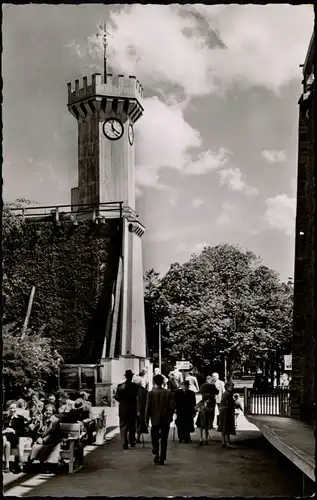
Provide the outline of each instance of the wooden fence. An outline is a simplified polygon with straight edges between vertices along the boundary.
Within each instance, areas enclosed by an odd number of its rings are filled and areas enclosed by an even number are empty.
[[[244,400],[245,414],[254,415],[264,415],[273,416],[290,417],[291,394],[289,389],[273,389],[266,393],[262,393],[253,389],[245,389],[244,394]]]

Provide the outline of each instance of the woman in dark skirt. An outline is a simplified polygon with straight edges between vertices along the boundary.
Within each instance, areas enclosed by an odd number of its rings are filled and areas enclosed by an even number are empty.
[[[175,423],[176,423],[179,441],[179,443],[191,443],[191,439],[190,434],[194,432],[194,417],[196,413],[196,408],[195,410],[196,402],[195,393],[189,389],[189,381],[185,380],[182,384],[182,388],[175,391],[174,399],[176,410],[177,418]]]
[[[200,390],[202,396],[202,400],[198,403],[197,408],[199,412],[196,422],[196,426],[200,429],[200,446],[204,445],[203,444],[203,434],[205,434],[205,443],[207,446],[209,435],[209,430],[213,429],[213,424],[215,415],[216,397],[219,392],[215,385],[215,380],[212,376],[208,376],[205,383],[201,385]]]
[[[236,435],[235,416],[235,403],[233,395],[234,384],[231,382],[225,382],[225,391],[222,398],[221,402],[219,406],[219,425],[218,429],[222,435],[222,447],[227,448],[234,448],[230,441],[230,436]]]

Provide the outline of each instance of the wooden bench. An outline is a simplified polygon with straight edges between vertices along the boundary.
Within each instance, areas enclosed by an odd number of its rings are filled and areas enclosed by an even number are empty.
[[[68,460],[68,473],[71,474],[78,471],[82,468],[83,464],[85,441],[87,435],[86,431],[81,423],[76,423],[72,424],[66,423],[61,423],[61,429],[63,437],[60,455],[62,460]]]
[[[61,446],[60,455],[62,459],[68,461],[68,473],[72,473],[78,471],[83,465],[83,460],[84,448],[87,443],[88,435],[85,427],[80,423],[61,423]],[[91,415],[93,416],[91,420],[95,422],[95,429],[94,433],[95,439],[95,444],[100,445],[105,442],[106,426],[106,413],[105,408],[99,407],[92,407]],[[24,454],[23,461],[27,462],[31,453],[32,445],[32,439],[28,437],[21,438],[25,441],[24,450]],[[16,448],[11,448],[11,457],[16,461],[18,456],[18,452]],[[28,412],[24,412],[25,416],[28,416]]]
[[[68,461],[68,473],[72,473],[78,471],[83,465],[83,461],[85,442],[87,437],[87,433],[82,424],[78,423],[61,423],[61,443],[56,446],[60,447],[60,458]],[[23,458],[24,462],[28,462],[32,448],[32,439],[28,437],[24,437],[21,439],[25,440],[24,452],[24,456]],[[18,456],[18,450],[15,448],[11,448],[11,458],[16,461]]]

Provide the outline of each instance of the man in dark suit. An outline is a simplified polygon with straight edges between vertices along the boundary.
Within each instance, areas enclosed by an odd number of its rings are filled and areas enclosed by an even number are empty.
[[[167,446],[170,424],[173,420],[174,406],[172,392],[167,389],[163,389],[164,377],[160,374],[156,374],[153,379],[155,386],[148,394],[146,408],[146,423],[148,424],[151,418],[151,429],[152,451],[154,458],[154,463],[164,465],[167,453]]]
[[[119,403],[119,412],[120,430],[123,449],[128,449],[128,444],[129,442],[131,447],[135,447],[136,441],[135,432],[136,434],[136,424],[138,409],[138,386],[132,382],[134,373],[130,370],[126,370],[125,375],[126,381],[118,385],[115,398]]]

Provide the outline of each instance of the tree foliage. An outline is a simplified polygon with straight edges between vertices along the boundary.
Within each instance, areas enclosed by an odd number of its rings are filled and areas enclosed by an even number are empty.
[[[155,284],[157,289],[152,295],[152,310],[157,309],[164,315],[165,331],[164,342],[169,358],[176,360],[184,357],[203,370],[218,363],[222,365],[225,356],[227,360],[229,373],[246,362],[254,362],[276,356],[277,349],[280,354],[290,351],[292,327],[293,290],[291,283],[286,284],[281,282],[277,273],[263,265],[252,252],[243,250],[237,246],[225,244],[214,247],[205,248],[199,256],[195,255],[185,264],[173,264],[167,274]],[[162,295],[166,306],[162,307]]]
[[[37,332],[42,331],[44,336],[51,339],[55,349],[62,355],[66,362],[96,362],[101,355],[107,320],[107,311],[110,303],[113,282],[116,276],[121,235],[118,219],[113,219],[102,225],[96,225],[89,221],[81,221],[76,227],[70,222],[63,222],[58,226],[51,220],[42,222],[31,220],[24,221],[11,210],[23,202],[5,205],[3,224],[4,296],[4,324],[17,323],[21,325],[25,316],[31,289],[35,285],[35,292],[29,326]]]
[[[26,386],[31,386],[38,390],[51,390],[56,387],[57,383],[58,370],[61,359],[52,346],[50,339],[44,337],[39,333],[35,333],[29,330],[23,340],[21,340],[21,330],[14,324],[4,326],[2,335],[3,349],[3,382],[6,394],[6,399],[14,398],[21,396],[22,389]]]

